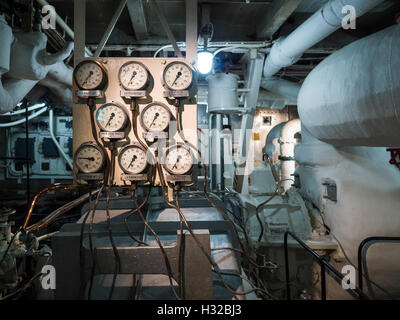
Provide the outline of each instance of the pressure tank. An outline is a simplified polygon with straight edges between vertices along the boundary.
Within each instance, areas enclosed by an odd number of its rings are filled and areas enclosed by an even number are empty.
[[[338,146],[369,146],[396,147],[400,146],[400,25],[396,25],[350,44],[327,58],[312,71],[306,79],[300,91],[298,101],[299,114],[303,124],[313,136],[325,142]]]
[[[235,75],[227,73],[217,73],[207,77],[208,85],[208,112],[213,113],[223,113],[227,114],[239,112],[240,110],[238,98],[238,77]]]

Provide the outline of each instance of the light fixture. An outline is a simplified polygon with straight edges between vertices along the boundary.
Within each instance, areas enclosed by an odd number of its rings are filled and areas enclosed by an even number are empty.
[[[214,56],[211,52],[205,51],[199,51],[197,55],[197,67],[198,71],[202,74],[207,74],[211,72],[213,65],[213,60]]]

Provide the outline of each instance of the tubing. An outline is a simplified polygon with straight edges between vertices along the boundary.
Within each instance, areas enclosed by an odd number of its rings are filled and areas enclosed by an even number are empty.
[[[281,179],[283,188],[285,192],[289,189],[294,181],[293,175],[295,171],[294,149],[296,141],[294,137],[295,133],[301,132],[301,123],[300,119],[295,119],[287,122],[283,127],[281,133],[280,142],[281,148],[281,154],[280,158],[281,162]]]
[[[4,114],[0,114],[0,118],[2,116],[13,116],[25,113],[26,111],[26,109],[23,109],[12,112],[9,112]],[[43,103],[35,105],[28,107],[28,112],[39,109],[40,108],[42,108],[46,105]]]
[[[356,11],[356,18],[367,12],[384,1],[382,0],[331,0],[308,19],[286,38],[280,38],[273,46],[265,62],[264,69],[264,77],[269,78],[278,72],[281,68],[289,66],[297,62],[304,52],[340,28],[342,20],[345,16],[342,12],[344,6],[349,5],[354,7]]]
[[[6,128],[18,125],[26,122],[26,120],[25,118],[13,122],[5,123],[0,123],[0,128]],[[48,107],[45,107],[40,110],[30,115],[27,120],[29,121],[33,119],[47,111]]]
[[[57,148],[60,152],[67,163],[71,169],[72,171],[73,169],[73,164],[71,160],[67,154],[66,154],[61,146],[58,142],[54,134],[54,111],[55,110],[51,109],[49,111],[49,131],[54,144],[55,144]]]

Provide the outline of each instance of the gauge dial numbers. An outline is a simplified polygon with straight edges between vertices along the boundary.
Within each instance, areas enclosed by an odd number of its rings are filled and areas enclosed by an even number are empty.
[[[105,156],[103,150],[96,144],[91,142],[87,142],[82,144],[77,150],[74,157],[74,162],[79,171],[86,174],[96,173],[100,171],[103,167],[105,162]]]
[[[183,62],[172,62],[165,67],[163,74],[163,81],[165,85],[169,90],[176,91],[185,90],[189,88],[192,83],[193,79],[193,74],[192,70],[189,65]]]
[[[128,121],[128,116],[124,106],[113,102],[114,103],[107,103],[103,105],[97,110],[96,117],[96,121],[99,127],[102,131],[109,132],[114,132],[123,131]]]
[[[103,88],[107,80],[107,73],[104,67],[100,62],[93,60],[86,60],[81,62],[75,67],[73,74],[74,80],[78,87],[82,90],[97,90]]]
[[[183,175],[188,173],[191,169],[193,165],[193,157],[191,152],[189,148],[183,145],[178,144],[168,148],[165,154],[163,161],[163,165],[167,172],[173,175]]]
[[[169,125],[171,117],[171,113],[169,109],[165,104],[159,102],[155,102],[146,106],[141,113],[140,119],[142,126],[145,130],[149,132],[154,131],[159,131],[157,132],[163,131],[167,129]]]
[[[149,79],[149,74],[145,66],[138,62],[127,62],[120,68],[118,77],[121,85],[125,90],[138,90],[143,89],[146,85]]]
[[[118,157],[118,161],[121,169],[127,174],[139,174],[143,172],[147,167],[148,163],[146,150],[136,144],[132,144],[125,147],[121,150]]]

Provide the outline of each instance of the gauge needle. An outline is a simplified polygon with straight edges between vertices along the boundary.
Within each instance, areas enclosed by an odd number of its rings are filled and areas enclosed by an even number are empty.
[[[106,125],[104,126],[106,127],[110,124],[111,120],[115,117],[115,113],[111,113],[111,115]]]
[[[136,71],[134,71],[130,80],[129,83],[131,83],[133,79],[136,75],[137,74]]]
[[[178,163],[181,158],[181,156],[178,156],[177,160],[173,167],[173,169],[176,168],[176,167]]]
[[[158,118],[159,114],[160,113],[156,113],[152,122],[150,126],[151,128],[152,126],[157,118]]]
[[[89,74],[85,80],[82,84],[82,85],[86,84],[86,83],[93,74],[93,71],[90,71]]]
[[[182,74],[180,70],[177,74],[177,75],[174,81],[171,86],[173,86],[178,79]]]
[[[128,168],[132,166],[133,162],[138,158],[136,157],[138,156],[134,155],[131,162],[130,163],[128,167]]]
[[[78,159],[89,160],[90,161],[94,161],[95,160],[94,157],[78,157]]]

